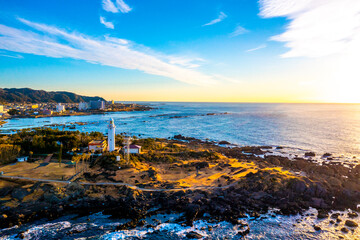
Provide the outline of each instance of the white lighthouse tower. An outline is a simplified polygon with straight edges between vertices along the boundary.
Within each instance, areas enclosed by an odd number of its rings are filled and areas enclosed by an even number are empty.
[[[115,150],[115,127],[116,129],[114,122],[114,120],[112,119],[110,119],[110,122],[108,126],[108,151],[111,152]]]

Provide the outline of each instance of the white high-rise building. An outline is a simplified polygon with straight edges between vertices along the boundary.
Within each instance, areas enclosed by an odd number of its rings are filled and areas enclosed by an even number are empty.
[[[116,129],[114,122],[114,120],[112,119],[110,119],[110,122],[108,126],[108,151],[111,152],[115,150],[115,127]]]
[[[65,106],[60,103],[56,106],[56,111],[61,113],[61,112],[65,111]]]
[[[97,110],[104,110],[105,108],[105,101],[101,101],[99,100],[97,101],[90,101],[89,103],[90,109]]]
[[[88,109],[89,109],[89,104],[85,102],[80,102],[78,108],[80,111],[84,111]]]

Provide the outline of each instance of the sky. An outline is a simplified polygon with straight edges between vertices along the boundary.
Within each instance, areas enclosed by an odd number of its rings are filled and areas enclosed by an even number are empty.
[[[245,102],[321,102],[360,103],[360,69],[357,65],[360,61],[360,0],[233,0],[153,0],[149,1],[131,0],[0,0],[0,88],[27,87],[52,91],[69,91],[85,95],[103,97],[108,100],[127,101]]]

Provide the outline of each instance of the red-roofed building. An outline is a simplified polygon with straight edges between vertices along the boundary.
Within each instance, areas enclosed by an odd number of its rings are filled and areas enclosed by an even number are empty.
[[[107,144],[105,140],[94,140],[90,142],[89,141],[88,148],[90,152],[93,152],[98,151],[103,152],[107,150]]]

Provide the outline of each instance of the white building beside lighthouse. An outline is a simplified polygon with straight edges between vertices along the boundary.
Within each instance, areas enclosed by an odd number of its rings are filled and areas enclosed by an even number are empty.
[[[110,122],[108,126],[108,151],[111,152],[115,150],[115,127],[116,129],[114,122],[114,120],[112,119],[110,119]]]

